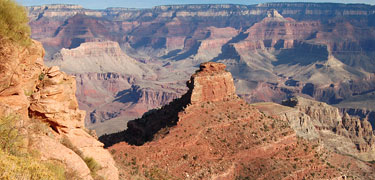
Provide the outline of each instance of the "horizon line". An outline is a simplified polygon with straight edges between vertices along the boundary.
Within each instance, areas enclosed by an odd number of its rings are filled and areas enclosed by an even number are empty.
[[[83,8],[84,9],[99,10],[103,10],[113,8],[133,9],[152,9],[157,7],[168,6],[180,6],[199,5],[233,5],[248,6],[252,6],[264,4],[277,4],[281,3],[286,4],[332,4],[351,5],[358,5],[375,6],[375,4],[361,3],[351,3],[331,2],[266,2],[264,3],[244,4],[238,4],[232,3],[234,4],[228,3],[215,3],[209,4],[211,3],[205,4],[193,4],[195,3],[189,4],[172,4],[158,5],[150,7],[144,8],[131,7],[111,6],[107,7],[103,9],[89,8],[87,8],[80,4],[73,4],[55,3],[47,4],[35,5],[23,6],[26,7],[38,7],[45,6],[62,5],[75,6],[79,6]]]

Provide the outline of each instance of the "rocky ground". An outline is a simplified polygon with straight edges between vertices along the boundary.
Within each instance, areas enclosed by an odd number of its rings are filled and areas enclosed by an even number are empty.
[[[319,178],[338,179],[347,177],[352,178],[374,178],[373,165],[356,159],[350,156],[346,156],[335,153],[317,138],[306,138],[301,131],[295,131],[293,126],[294,120],[269,115],[259,110],[264,110],[270,106],[250,105],[236,95],[230,73],[224,71],[225,65],[214,63],[205,63],[192,77],[188,84],[189,91],[179,99],[160,109],[145,115],[141,118],[128,123],[129,128],[125,131],[99,138],[108,146],[115,144],[109,148],[120,168],[120,177],[124,179],[138,178],[159,179],[312,179]],[[271,110],[286,108],[296,112],[293,108],[271,106]]]

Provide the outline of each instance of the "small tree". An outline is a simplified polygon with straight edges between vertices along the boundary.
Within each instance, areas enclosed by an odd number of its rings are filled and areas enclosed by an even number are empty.
[[[0,0],[0,42],[5,40],[6,41],[10,41],[15,42],[20,45],[25,46],[29,45],[31,42],[30,36],[31,32],[30,28],[28,24],[28,18],[26,13],[26,9],[18,4],[12,0]]]
[[[5,152],[15,155],[20,152],[20,148],[22,147],[23,143],[23,139],[20,133],[20,128],[21,128],[17,123],[18,118],[16,116],[12,115],[8,115],[8,116],[0,118],[0,149],[4,151]]]

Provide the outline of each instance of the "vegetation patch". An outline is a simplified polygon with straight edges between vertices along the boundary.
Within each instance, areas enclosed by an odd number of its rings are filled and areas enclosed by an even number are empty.
[[[11,41],[23,46],[27,46],[31,44],[30,34],[31,32],[30,28],[28,24],[28,19],[25,8],[19,5],[13,0],[1,0],[0,3],[0,41]]]
[[[0,148],[3,152],[15,155],[19,154],[24,143],[23,142],[23,138],[20,133],[21,127],[16,123],[20,120],[17,116],[13,115],[7,115],[9,116],[1,117],[0,120]]]
[[[30,130],[23,127],[21,121],[17,115],[9,115],[0,118],[0,179],[24,179],[37,180],[41,179],[46,180],[59,180],[68,179],[67,174],[64,167],[62,163],[57,161],[41,161],[38,156],[39,152],[29,152],[25,144],[25,136],[21,132],[24,130]],[[38,122],[33,122],[32,125],[33,125]]]
[[[63,167],[59,167],[55,164],[45,163],[40,162],[38,159],[31,157],[26,156],[26,157],[19,156],[15,156],[10,154],[5,153],[2,151],[0,151],[0,179],[24,179],[37,180],[41,179],[46,180],[65,179]]]

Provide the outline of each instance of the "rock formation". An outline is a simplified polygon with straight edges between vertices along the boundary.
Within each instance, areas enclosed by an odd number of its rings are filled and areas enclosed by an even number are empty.
[[[130,57],[122,50],[117,42],[109,41],[93,42],[82,43],[79,47],[71,49],[62,49],[59,53],[54,55],[54,60],[46,62],[47,65],[57,65],[61,70],[70,74],[76,76],[77,86],[78,91],[76,93],[81,108],[87,111],[85,122],[88,128],[96,130],[99,135],[121,131],[127,127],[119,124],[125,124],[128,120],[140,117],[145,112],[149,110],[166,104],[178,97],[186,89],[179,86],[178,76],[163,79],[163,81],[158,81],[161,76],[165,76],[165,70],[160,70],[154,66],[149,66]],[[114,123],[109,123],[105,121],[111,121]]]
[[[109,146],[117,142],[125,140],[131,144],[140,145],[154,138],[154,134],[163,128],[176,125],[179,118],[179,113],[190,104],[198,104],[206,102],[213,102],[239,98],[235,93],[235,89],[231,73],[226,71],[225,64],[210,62],[200,64],[200,69],[193,74],[190,80],[186,83],[189,89],[185,95],[178,99],[174,100],[169,104],[160,109],[151,110],[143,115],[141,119],[144,120],[137,120],[129,121],[127,125],[128,129],[124,131],[107,136],[105,135],[101,137],[101,141],[105,143]]]
[[[129,180],[133,177],[171,179],[255,179],[260,178],[269,179],[277,177],[300,179],[307,178],[336,178],[348,175],[358,177],[369,178],[374,176],[369,165],[365,163],[359,164],[370,168],[364,171],[360,170],[356,160],[350,157],[327,152],[317,141],[307,141],[301,138],[297,138],[296,133],[290,128],[287,120],[267,116],[241,99],[234,95],[234,85],[230,73],[226,72],[223,64],[210,62],[201,64],[200,68],[191,78],[187,84],[189,88],[188,92],[180,98],[161,108],[147,113],[141,118],[129,122],[127,131],[103,136],[99,139],[109,146],[115,144],[109,148],[121,168],[121,178]],[[305,122],[306,127],[314,128],[306,117]],[[345,170],[349,161],[352,165],[349,171]],[[327,164],[333,164],[343,169],[339,170]]]
[[[374,152],[375,138],[371,124],[365,119],[361,119],[357,117],[351,117],[346,113],[342,115],[339,111],[339,109],[322,102],[319,102],[301,97],[294,97],[282,102],[284,106],[272,103],[261,103],[254,105],[259,109],[267,114],[267,115],[286,120],[290,123],[291,127],[296,131],[297,135],[306,139],[319,139],[328,148],[343,154],[349,154],[365,161],[371,161],[375,159]]]
[[[225,71],[225,64],[220,64],[209,62],[200,64],[200,69],[192,76],[190,81],[186,84],[191,92],[190,103],[209,102],[222,101],[230,97],[236,97],[234,84],[233,79],[230,72]]]
[[[101,133],[117,126],[119,121],[124,122],[132,118],[140,117],[145,111],[164,105],[176,97],[180,97],[186,89],[184,79],[189,78],[199,64],[209,61],[220,62],[227,65],[227,70],[232,73],[238,94],[249,102],[258,102],[271,101],[279,103],[284,99],[293,95],[308,95],[319,101],[334,104],[371,92],[375,89],[374,72],[375,64],[372,60],[374,55],[374,7],[369,5],[351,4],[301,3],[268,3],[248,6],[240,5],[184,5],[162,6],[146,9],[109,8],[105,10],[91,10],[72,5],[51,5],[28,7],[32,30],[32,36],[43,43],[46,49],[46,64],[59,66],[64,71],[77,76],[78,99],[81,108],[87,111],[86,124]],[[118,94],[135,90],[131,87],[139,87],[139,90],[152,93],[137,93],[144,95],[150,94],[151,101],[136,101],[144,97],[123,97],[123,99],[135,99],[125,104],[115,100]],[[122,78],[111,77],[111,81],[101,81],[100,76],[111,74]],[[358,110],[350,102],[344,109]],[[164,97],[153,99],[153,92]],[[369,116],[371,122],[375,122],[373,116]],[[99,130],[100,125],[107,126]],[[91,94],[89,97],[81,94]]]
[[[375,144],[375,137],[373,133],[373,129],[370,123],[365,119],[361,120],[356,117],[351,117],[346,113],[343,115],[340,114],[338,108],[330,106],[325,103],[319,102],[312,100],[304,99],[306,98],[297,97],[295,100],[286,101],[287,105],[291,101],[297,101],[295,108],[306,114],[312,118],[318,121],[315,125],[316,128],[322,130],[327,129],[332,131],[340,135],[350,138],[360,152],[370,152],[374,150]]]
[[[46,124],[48,128],[43,130],[46,133],[37,133],[30,130],[28,133],[29,143],[29,147],[39,152],[42,160],[50,159],[59,161],[63,163],[68,171],[75,171],[81,179],[92,179],[93,173],[108,179],[118,179],[118,171],[114,161],[109,153],[97,139],[88,133],[84,125],[85,112],[79,109],[77,100],[75,96],[76,88],[76,81],[74,77],[67,75],[59,70],[56,66],[48,68],[43,63],[44,51],[42,45],[38,42],[34,41],[30,46],[26,48],[10,44],[8,45],[2,45],[1,63],[0,118],[11,114],[19,116],[22,122],[30,127],[33,123],[40,124]],[[88,166],[85,162],[84,158],[92,158],[101,166],[97,172],[91,172]]]

